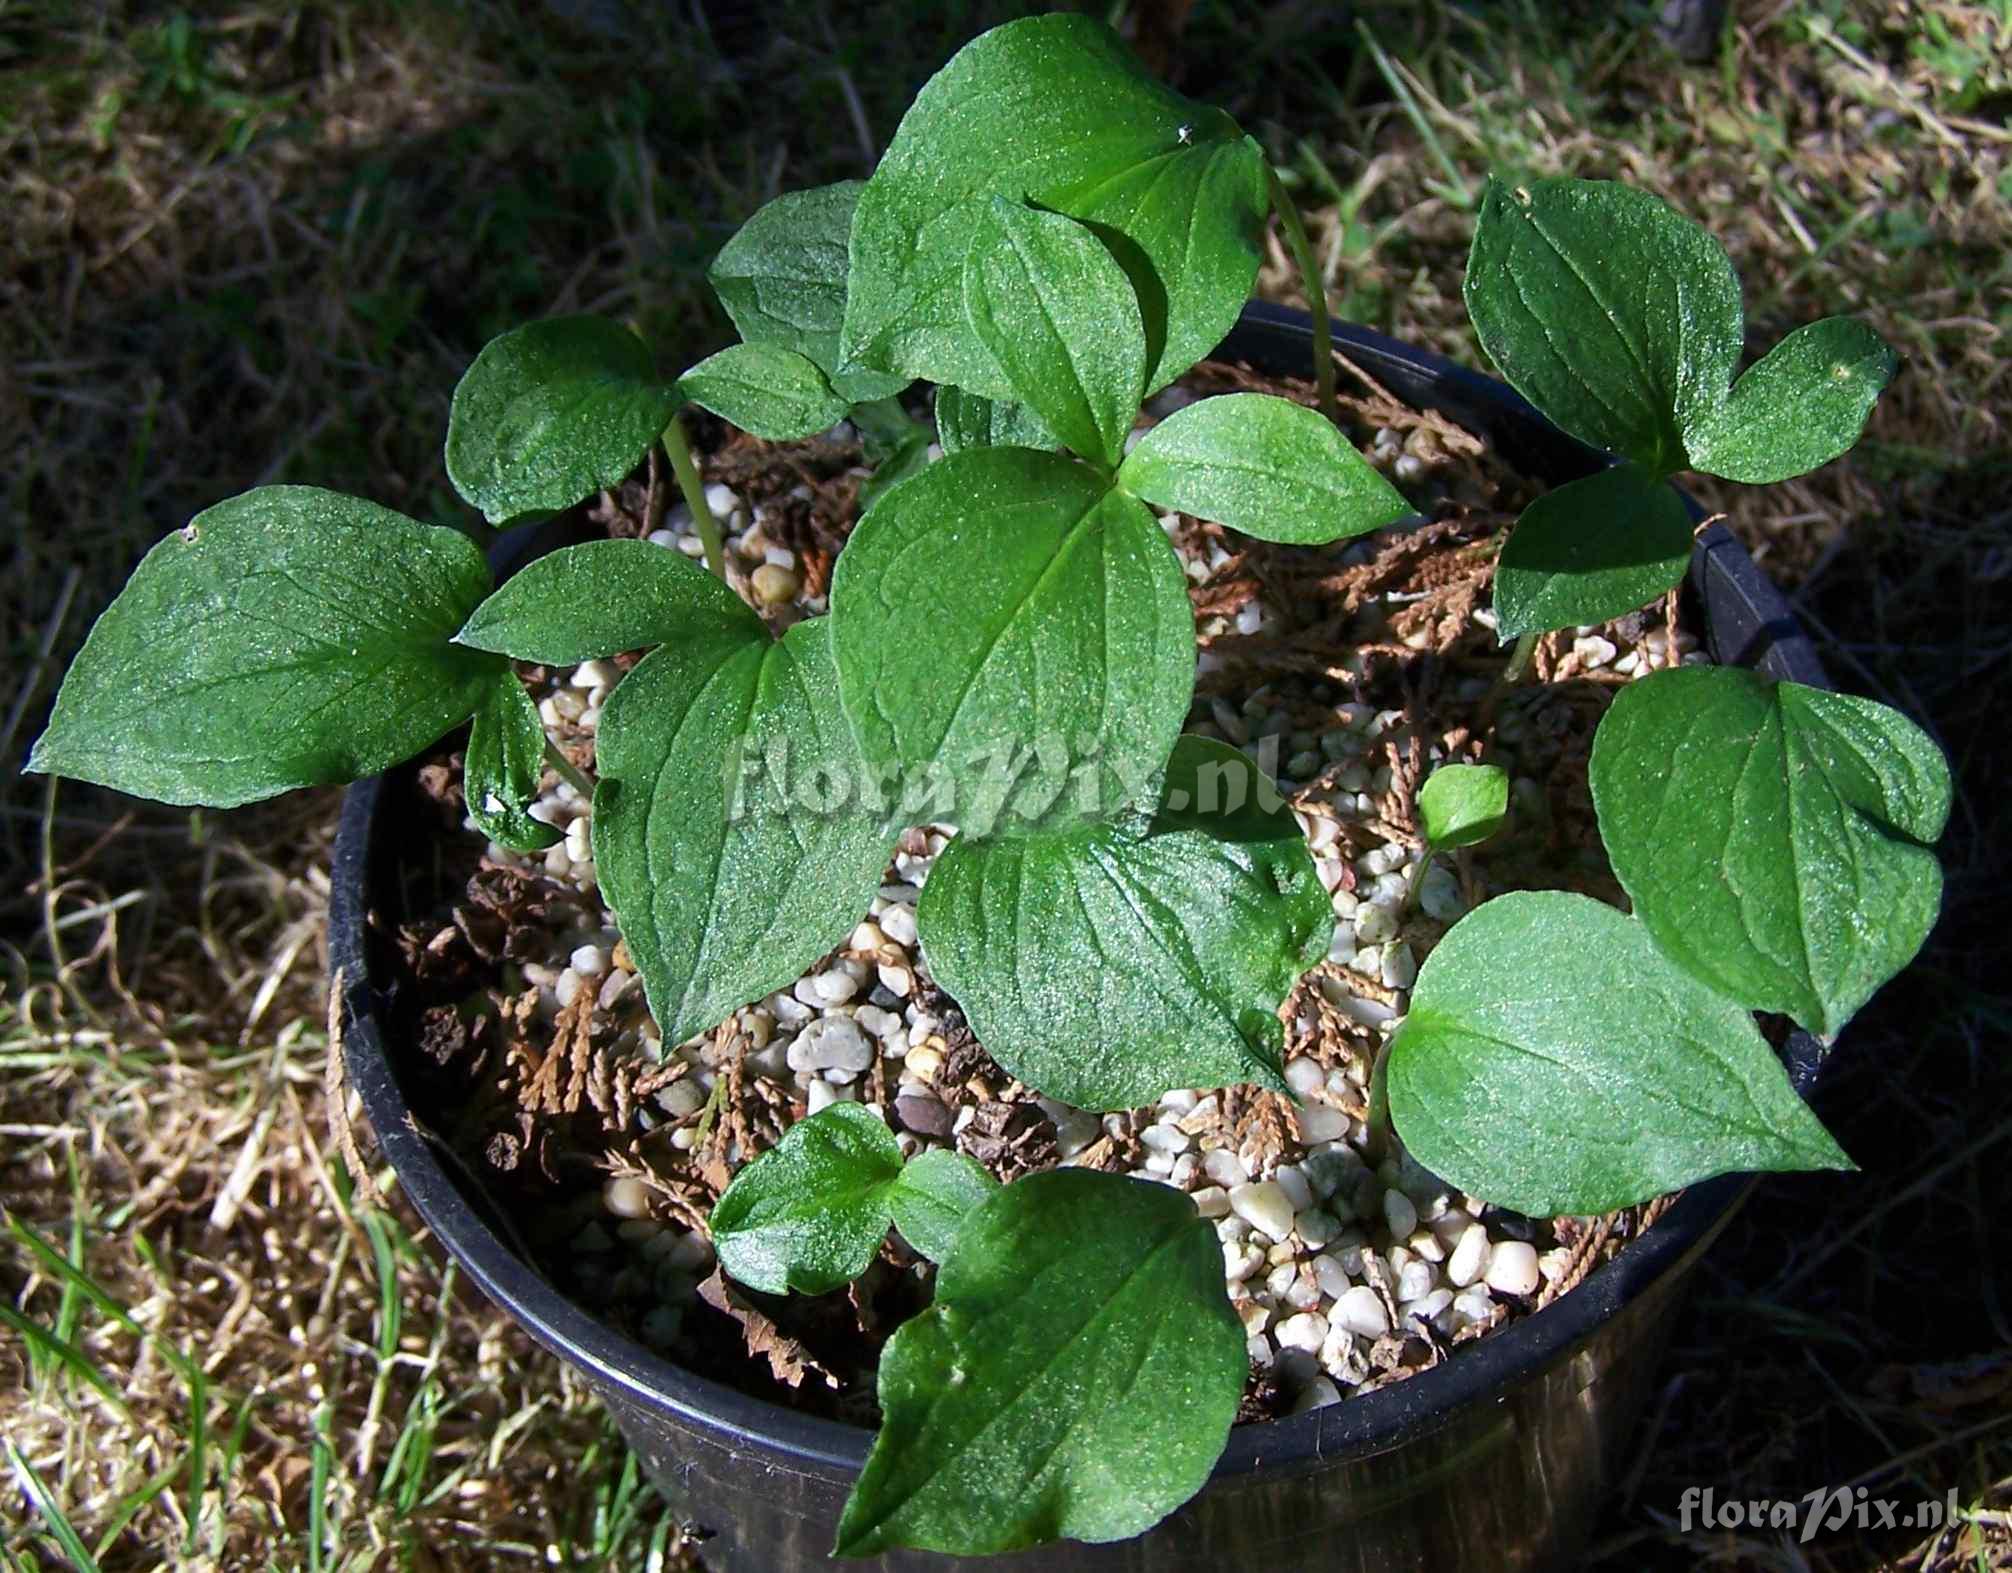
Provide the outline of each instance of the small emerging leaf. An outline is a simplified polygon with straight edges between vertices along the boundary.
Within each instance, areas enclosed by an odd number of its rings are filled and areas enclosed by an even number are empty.
[[[707,276],[744,341],[772,344],[802,354],[822,369],[840,396],[856,405],[899,393],[908,379],[841,365],[838,350],[847,290],[847,246],[861,181],[845,181],[817,188],[783,193],[756,212],[717,255]]]
[[[770,343],[734,344],[696,364],[678,380],[683,395],[746,433],[771,441],[795,440],[821,433],[846,416],[848,406],[815,363],[798,353]]]
[[[913,1249],[939,1264],[948,1256],[965,1217],[999,1190],[998,1182],[982,1165],[966,1155],[945,1149],[926,1149],[910,1160],[886,1194],[894,1226]]]
[[[446,468],[456,491],[495,525],[527,514],[564,509],[601,488],[617,485],[642,460],[681,402],[676,386],[656,376],[648,348],[627,328],[596,316],[550,319],[507,332],[486,345],[454,390],[445,453]]]
[[[527,661],[567,666],[673,641],[760,637],[765,633],[760,619],[723,581],[680,553],[635,539],[591,542],[550,552],[524,566],[479,606],[456,637],[457,643]]]
[[[884,1122],[861,1104],[840,1101],[791,1126],[778,1144],[742,1169],[712,1209],[709,1226],[722,1269],[739,1282],[762,1292],[820,1294],[841,1287],[864,1272],[878,1251],[889,1225],[888,1194],[903,1169],[900,1147]]]
[[[1857,441],[1876,400],[1896,370],[1896,355],[1872,330],[1854,319],[1830,318],[1798,328],[1741,376],[1721,408],[1686,427],[1692,467],[1736,481],[1760,485],[1804,474],[1841,455]]]
[[[218,503],[154,546],[95,625],[61,686],[48,728],[36,745],[28,768],[96,783],[164,802],[229,808],[302,786],[356,780],[408,759],[473,714],[505,666],[499,657],[451,644],[454,632],[489,589],[490,574],[479,549],[457,530],[424,525],[373,504],[315,488],[273,485]]]
[[[883,1427],[840,1519],[835,1555],[864,1556],[902,1546],[976,1556],[1020,1549],[1065,1536],[1093,1542],[1115,1541],[1146,1530],[1201,1488],[1225,1443],[1248,1375],[1245,1334],[1224,1293],[1220,1245],[1185,1195],[1165,1187],[1079,1168],[1025,1176],[970,1212],[939,1272],[934,1305],[902,1326],[883,1351],[877,1380]]]
[[[1440,767],[1429,776],[1419,791],[1417,803],[1420,821],[1430,847],[1447,850],[1473,845],[1493,837],[1502,827],[1508,815],[1509,777],[1499,766],[1454,764]]]
[[[1942,874],[1928,846],[1940,836],[1951,804],[1948,767],[1933,742],[1905,716],[1868,700],[1765,679],[1740,669],[1713,667],[1664,671],[1623,687],[1598,728],[1588,774],[1603,841],[1639,918],[1675,963],[1749,1008],[1787,1013],[1811,1031],[1832,1034],[1918,950],[1939,913]]]
[[[945,457],[972,447],[1015,446],[1051,450],[1061,446],[1058,438],[1045,427],[1030,408],[1016,402],[988,399],[947,385],[937,388],[935,406],[938,440]]]
[[[1119,482],[1148,503],[1223,524],[1260,539],[1283,543],[1318,544],[1384,527],[1414,512],[1403,496],[1320,413],[1277,396],[1247,393],[1205,398],[1178,411],[1148,431],[1120,467]]]
[[[1142,399],[1147,345],[1134,288],[1102,242],[1085,226],[1061,214],[1042,212],[996,196],[979,214],[964,269],[964,301],[969,322],[1017,395],[1075,453],[1109,468],[1117,464]]]
[[[1245,755],[1219,742],[1184,736],[1168,764],[1158,816],[988,841],[960,833],[941,854],[922,893],[917,920],[933,975],[964,1009],[979,1039],[1004,1068],[1044,1094],[1087,1109],[1122,1109],[1150,1102],[1172,1088],[1247,1082],[1282,1090],[1283,1029],[1275,1012],[1302,972],[1326,953],[1334,916],[1296,820]]]
[[[476,710],[464,761],[464,794],[469,813],[484,834],[505,848],[526,853],[544,850],[562,839],[559,830],[530,816],[526,808],[536,797],[542,773],[545,733],[535,705],[517,677],[506,670],[498,674]]]
[[[1852,1165],[1800,1098],[1746,1010],[1676,967],[1642,924],[1590,898],[1571,893],[1526,891],[1495,898],[1456,923],[1420,970],[1407,1015],[1387,1053],[1386,1091],[1397,1134],[1417,1161],[1461,1190],[1532,1216],[1605,1213],[1721,1173],[1750,1170],[1845,1169]]]
[[[1605,622],[1650,604],[1681,582],[1691,559],[1695,528],[1681,496],[1635,463],[1614,465],[1551,490],[1523,510],[1499,558],[1493,587],[1498,636],[1505,643],[1522,635]]]

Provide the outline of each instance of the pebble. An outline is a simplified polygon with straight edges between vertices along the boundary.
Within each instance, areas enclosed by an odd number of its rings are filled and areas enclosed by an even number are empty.
[[[707,1094],[694,1077],[687,1076],[659,1092],[656,1097],[659,1107],[675,1118],[684,1118],[697,1113],[705,1105]]]
[[[858,992],[859,981],[844,970],[834,968],[817,975],[811,981],[811,988],[817,1002],[827,1006],[846,1003]]]
[[[1350,1288],[1335,1301],[1334,1317],[1337,1324],[1354,1333],[1369,1337],[1379,1337],[1389,1332],[1390,1322],[1381,1298],[1368,1286],[1358,1285]]]
[[[1273,1181],[1256,1181],[1237,1185],[1230,1190],[1230,1204],[1235,1213],[1246,1220],[1252,1227],[1276,1240],[1283,1240],[1292,1232],[1294,1209],[1284,1191]]]
[[[787,1064],[795,1071],[837,1071],[847,1079],[871,1067],[875,1051],[856,1023],[844,1017],[826,1016],[807,1024],[788,1049]]]
[[[1406,1239],[1416,1230],[1418,1223],[1416,1207],[1404,1192],[1395,1188],[1385,1191],[1383,1199],[1383,1212],[1391,1234],[1398,1239]]]
[[[1323,1375],[1314,1378],[1297,1394],[1290,1408],[1290,1413],[1297,1414],[1340,1402],[1341,1396],[1333,1381]]]
[[[1284,1075],[1287,1085],[1294,1094],[1303,1098],[1319,1092],[1325,1084],[1325,1072],[1315,1059],[1300,1057],[1286,1063]]]
[[[1306,1210],[1313,1205],[1312,1187],[1298,1166],[1281,1164],[1274,1172],[1272,1179],[1285,1196],[1295,1214]]]
[[[1490,1255],[1485,1277],[1488,1287],[1503,1294],[1525,1296],[1535,1293],[1541,1281],[1536,1250],[1532,1245],[1519,1241],[1504,1241],[1495,1245]]]
[[[1465,1289],[1482,1276],[1489,1259],[1490,1244],[1485,1226],[1474,1222],[1463,1231],[1446,1265],[1446,1277],[1457,1288]]]
[[[1227,1148],[1218,1148],[1207,1153],[1204,1158],[1203,1167],[1209,1179],[1216,1184],[1232,1191],[1250,1180],[1249,1171],[1235,1152]]]
[[[1435,861],[1428,869],[1421,882],[1419,896],[1420,906],[1427,915],[1440,922],[1451,923],[1464,915],[1466,908],[1456,875],[1442,863]]]
[[[603,1200],[608,1211],[621,1218],[634,1219],[646,1217],[650,1210],[649,1191],[642,1181],[633,1177],[620,1177],[609,1180],[604,1187]]]
[[[570,968],[584,978],[597,978],[607,971],[609,963],[607,953],[599,946],[590,944],[581,946],[573,951],[570,958]]]
[[[847,1101],[847,1089],[821,1077],[812,1080],[808,1086],[806,1098],[808,1115],[814,1115],[837,1102]]]
[[[1352,1287],[1349,1276],[1335,1257],[1324,1252],[1315,1256],[1312,1264],[1316,1282],[1324,1294],[1333,1299],[1338,1299]]]
[[[801,586],[797,574],[790,569],[771,563],[766,563],[755,569],[750,578],[750,583],[756,597],[763,605],[772,607],[786,604],[796,596]]]
[[[1328,1337],[1329,1327],[1327,1319],[1317,1312],[1301,1312],[1285,1319],[1275,1330],[1274,1335],[1280,1347],[1298,1349],[1317,1353]]]
[[[1394,912],[1387,906],[1375,902],[1359,905],[1355,917],[1356,938],[1363,944],[1381,944],[1397,936],[1399,928]]]
[[[1229,1215],[1231,1206],[1228,1192],[1219,1186],[1211,1185],[1192,1192],[1190,1197],[1202,1218],[1212,1220],[1222,1219]]]
[[[913,947],[917,941],[914,909],[906,904],[896,903],[889,906],[878,918],[881,929],[892,942],[905,948]]]
[[[882,964],[877,968],[880,985],[896,996],[905,999],[910,995],[913,985],[911,970],[904,966]]]
[[[1346,1139],[1350,1126],[1350,1120],[1344,1112],[1326,1104],[1308,1102],[1294,1112],[1300,1140],[1308,1146]]]

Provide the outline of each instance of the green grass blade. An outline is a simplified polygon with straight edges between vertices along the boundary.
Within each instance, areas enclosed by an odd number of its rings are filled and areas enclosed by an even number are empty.
[[[23,1339],[33,1360],[52,1372],[59,1364],[81,1378],[110,1402],[122,1419],[130,1419],[130,1412],[122,1394],[100,1368],[71,1342],[8,1306],[0,1305],[0,1325],[12,1329]]]
[[[46,1523],[51,1535],[79,1573],[99,1573],[99,1564],[85,1545],[42,1480],[12,1440],[1,1442],[6,1458],[24,1492]]]

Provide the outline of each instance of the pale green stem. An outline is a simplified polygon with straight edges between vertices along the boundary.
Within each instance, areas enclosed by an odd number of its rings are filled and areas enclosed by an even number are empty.
[[[1519,637],[1512,651],[1509,661],[1502,674],[1501,681],[1503,687],[1510,687],[1520,682],[1529,663],[1539,634],[1532,630]]]
[[[564,754],[548,736],[544,746],[544,756],[547,763],[585,798],[591,799],[594,791],[593,783]]]
[[[1415,864],[1407,881],[1400,905],[1400,915],[1407,913],[1414,907],[1426,873],[1435,854],[1435,849],[1428,843]]]
[[[1268,187],[1271,201],[1300,274],[1312,321],[1315,374],[1320,411],[1331,421],[1338,422],[1331,331],[1325,290],[1311,245],[1296,208],[1274,169],[1267,163]]]
[[[725,579],[724,555],[720,528],[706,501],[704,488],[678,414],[674,413],[663,433],[663,441],[671,462],[675,478],[700,536],[708,569],[718,577]]]

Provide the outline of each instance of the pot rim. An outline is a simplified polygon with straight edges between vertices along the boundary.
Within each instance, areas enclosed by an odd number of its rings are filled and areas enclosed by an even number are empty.
[[[388,991],[370,976],[368,938],[378,806],[408,772],[395,771],[354,784],[345,795],[331,870],[329,969],[341,994],[343,1063],[383,1151],[420,1216],[482,1292],[549,1349],[644,1407],[672,1412],[688,1424],[733,1434],[734,1446],[759,1452],[765,1467],[824,1476],[857,1474],[873,1441],[872,1431],[754,1396],[678,1366],[572,1303],[520,1256],[470,1193],[466,1177],[416,1118],[397,1081],[382,1025]],[[1551,1305],[1463,1347],[1457,1354],[1400,1382],[1302,1413],[1235,1427],[1209,1481],[1381,1452],[1435,1429],[1458,1411],[1541,1376],[1654,1284],[1704,1251],[1757,1181],[1735,1173],[1692,1185],[1637,1239]],[[1408,385],[1419,401],[1456,409],[1465,423],[1529,456],[1532,471],[1554,482],[1613,461],[1553,428],[1509,387],[1439,355],[1339,321],[1332,326],[1335,347],[1362,368]],[[1815,686],[1830,686],[1784,600],[1722,523],[1702,532],[1691,572],[1691,590],[1716,609],[1729,595],[1742,645],[1728,649],[1715,622],[1708,624],[1715,657]],[[1217,355],[1277,361],[1305,357],[1312,325],[1304,312],[1252,301]],[[1783,1050],[1792,1083],[1806,1100],[1826,1058],[1815,1038],[1796,1030]]]

